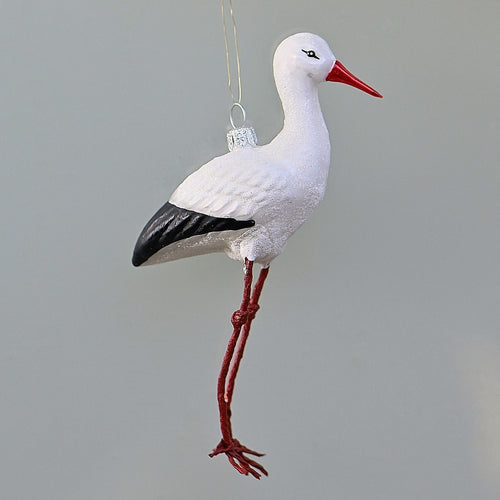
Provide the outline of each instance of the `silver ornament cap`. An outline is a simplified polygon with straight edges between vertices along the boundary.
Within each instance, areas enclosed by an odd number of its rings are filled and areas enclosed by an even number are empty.
[[[240,102],[233,102],[229,114],[230,122],[232,129],[227,134],[227,141],[229,152],[247,147],[255,147],[257,144],[257,137],[254,128],[249,126],[245,126],[246,116],[246,111]],[[239,110],[241,114],[242,122],[241,126],[236,126],[235,124],[233,115],[236,110]]]
[[[227,134],[227,142],[229,151],[231,151],[247,147],[255,147],[257,144],[257,137],[255,131],[253,127],[243,127],[230,130]]]

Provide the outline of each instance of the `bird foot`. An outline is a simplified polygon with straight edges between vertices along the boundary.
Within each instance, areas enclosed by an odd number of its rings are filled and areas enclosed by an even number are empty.
[[[240,444],[240,443],[237,439],[233,439],[229,445],[224,442],[222,439],[210,455],[211,458],[219,454],[224,453],[233,467],[239,472],[244,475],[250,474],[257,479],[260,479],[261,473],[268,477],[268,473],[262,465],[255,461],[244,455],[244,453],[260,457],[264,456],[264,454],[254,451]]]

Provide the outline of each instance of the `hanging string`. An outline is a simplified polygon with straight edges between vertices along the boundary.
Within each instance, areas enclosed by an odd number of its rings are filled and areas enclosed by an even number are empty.
[[[235,99],[234,93],[232,85],[231,70],[229,50],[229,46],[225,16],[225,0],[221,0],[221,9],[226,55],[226,62],[228,78],[228,86],[232,98],[233,104],[238,104],[241,106],[242,91],[239,52],[237,31],[232,0],[229,0],[230,14],[233,27],[233,34],[235,50],[238,84],[238,99]]]
[[[235,129],[237,128],[234,122],[233,115],[234,110],[238,108],[242,116],[243,125],[246,120],[246,112],[241,103],[242,97],[242,93],[241,74],[239,53],[238,36],[232,0],[229,0],[229,8],[233,31],[234,48],[236,60],[237,79],[238,87],[238,94],[236,98],[233,88],[233,84],[231,74],[231,67],[228,34],[226,23],[225,4],[225,0],[221,0],[221,9],[226,55],[226,62],[228,81],[228,85],[232,100],[232,104],[229,115],[231,126]],[[256,142],[256,136],[253,142],[250,138],[251,143]],[[233,146],[229,146],[231,150]]]

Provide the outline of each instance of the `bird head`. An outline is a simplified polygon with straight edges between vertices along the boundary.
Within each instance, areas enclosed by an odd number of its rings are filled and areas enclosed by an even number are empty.
[[[285,74],[290,78],[309,78],[316,83],[328,81],[345,83],[377,97],[383,97],[379,93],[348,71],[335,57],[327,43],[319,36],[309,33],[299,33],[289,37],[282,41],[276,50],[273,65],[276,79]]]

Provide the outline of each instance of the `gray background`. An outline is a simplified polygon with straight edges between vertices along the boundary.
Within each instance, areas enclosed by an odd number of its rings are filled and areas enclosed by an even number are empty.
[[[335,158],[325,200],[310,222],[291,240],[286,253],[274,262],[237,385],[234,406],[236,436],[250,446],[268,453],[263,462],[272,476],[259,482],[237,475],[222,457],[211,460],[206,455],[220,439],[214,386],[230,328],[229,317],[239,302],[242,275],[240,265],[219,254],[143,269],[131,268],[131,251],[141,227],[188,173],[224,149],[228,99],[219,1],[108,0],[23,2],[6,0],[0,6],[1,192],[0,489],[1,499],[492,499],[500,496],[500,344],[498,313],[498,215],[499,1],[348,1],[235,1],[240,37],[245,104],[262,144],[279,132],[282,116],[270,69],[273,50],[282,37],[304,29],[324,36],[345,66],[385,95],[382,101],[340,84],[323,85],[321,99]]]

